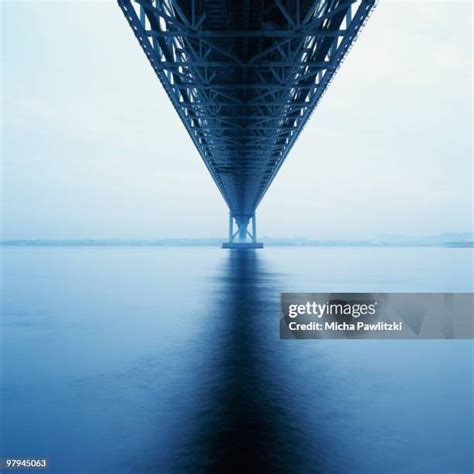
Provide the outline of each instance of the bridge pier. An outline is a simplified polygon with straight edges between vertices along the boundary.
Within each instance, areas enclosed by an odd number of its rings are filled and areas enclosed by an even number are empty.
[[[263,243],[257,242],[256,219],[255,211],[251,216],[234,216],[230,210],[229,212],[229,223],[228,242],[223,243],[221,248],[232,249],[254,249],[263,248]],[[252,221],[252,230],[251,233],[248,229],[250,221]],[[234,221],[238,229],[234,232]]]

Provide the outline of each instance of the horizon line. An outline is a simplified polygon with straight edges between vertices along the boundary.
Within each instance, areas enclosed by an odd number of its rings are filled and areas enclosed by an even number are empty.
[[[324,238],[318,239],[303,237],[264,237],[259,239],[268,246],[280,246],[287,247],[296,246],[319,247],[422,247],[474,248],[474,232],[462,232],[460,233],[446,233],[421,237],[412,237],[400,235],[388,235],[371,238],[356,238],[352,239],[332,238]],[[118,247],[122,246],[137,247],[215,246],[225,242],[225,238],[208,237],[204,238],[182,238],[178,237],[164,238],[133,238],[112,237],[108,238],[26,238],[0,239],[0,247],[18,247],[22,246],[51,247],[81,246],[86,247]]]

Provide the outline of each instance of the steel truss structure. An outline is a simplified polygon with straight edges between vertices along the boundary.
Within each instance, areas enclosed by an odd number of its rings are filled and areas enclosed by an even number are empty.
[[[319,102],[374,7],[377,0],[118,0],[119,5],[199,152],[230,210],[230,223],[235,219],[239,231],[230,240],[246,238],[248,223],[252,221],[255,236],[255,211],[272,182],[312,112]]]

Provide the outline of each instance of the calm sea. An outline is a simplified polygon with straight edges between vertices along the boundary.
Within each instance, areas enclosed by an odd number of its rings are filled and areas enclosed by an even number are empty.
[[[253,252],[234,252],[211,248],[177,248],[3,247],[2,252],[2,321],[1,344],[2,381],[0,457],[49,458],[49,473],[191,473],[195,472],[388,473],[472,473],[473,342],[469,341],[355,341],[279,340],[279,292],[472,292],[472,249],[400,248],[270,248]]]

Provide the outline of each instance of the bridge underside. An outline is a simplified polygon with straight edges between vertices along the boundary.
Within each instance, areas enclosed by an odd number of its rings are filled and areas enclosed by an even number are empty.
[[[121,8],[226,202],[238,228],[246,229],[249,222],[253,220],[257,208],[310,115],[322,96],[374,6],[375,0],[134,0],[117,0]],[[246,235],[243,229],[239,235]]]

